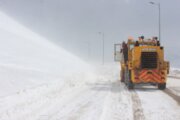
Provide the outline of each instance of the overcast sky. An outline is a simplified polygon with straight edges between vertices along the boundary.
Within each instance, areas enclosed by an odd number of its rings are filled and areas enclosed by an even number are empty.
[[[158,7],[154,5],[149,4],[150,0],[0,0],[0,10],[16,20],[23,25],[45,37],[71,52],[87,60],[88,56],[88,45],[89,47],[89,59],[95,59],[100,61],[102,53],[102,35],[97,32],[104,32],[105,38],[105,61],[113,61],[113,44],[122,42],[123,40],[127,40],[127,36],[132,36],[136,38],[141,35],[143,35],[146,37],[158,36]],[[180,60],[180,54],[177,52],[180,47],[179,33],[180,33],[180,0],[151,0],[156,3],[160,2],[161,4],[162,34],[161,38],[162,42],[165,47],[166,54],[166,58],[171,61],[172,65],[180,67],[179,58]]]

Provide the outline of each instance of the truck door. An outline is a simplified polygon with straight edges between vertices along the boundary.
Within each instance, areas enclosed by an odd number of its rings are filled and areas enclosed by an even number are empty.
[[[122,54],[121,53],[122,51],[121,44],[114,44],[114,61],[119,62],[120,62],[122,58]]]

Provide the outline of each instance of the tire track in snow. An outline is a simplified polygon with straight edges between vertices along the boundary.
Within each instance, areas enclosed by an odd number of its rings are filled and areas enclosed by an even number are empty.
[[[68,99],[65,103],[60,102],[62,103],[56,105],[56,109],[57,108],[59,109],[53,110],[53,113],[48,114],[49,118],[48,120],[66,120],[70,119],[71,120],[75,120],[81,117],[79,116],[89,107],[91,98],[93,97],[95,93],[91,91],[87,90],[83,90],[76,95],[75,96],[73,95],[69,98]]]
[[[49,104],[48,103],[48,107],[47,104],[45,110],[40,110],[42,111],[37,114],[41,115],[39,119],[43,119],[44,118],[48,120],[66,120],[71,119],[71,120],[83,118],[84,114],[88,114],[87,112],[95,111],[99,112],[96,108],[98,105],[95,105],[101,103],[106,94],[106,92],[102,91],[92,90],[87,86],[81,87],[83,86],[76,88],[64,94],[66,96],[62,97],[60,96],[54,100],[52,100],[57,102]],[[90,109],[90,107],[96,107],[94,108],[96,109]],[[95,117],[95,119],[97,119],[96,115],[94,115]],[[82,120],[86,120],[88,119],[84,119]],[[92,114],[91,117],[93,117]],[[90,110],[92,111],[89,111]]]
[[[77,110],[73,111],[69,114],[72,114],[68,116],[70,117],[67,117],[67,120],[79,120],[84,113],[85,113],[92,103],[88,102],[80,106]]]
[[[103,110],[99,120],[129,120],[133,119],[133,114],[131,103],[132,103],[131,94],[126,88],[125,85],[121,84],[119,80],[117,81],[110,82],[110,88],[105,99]]]
[[[180,79],[180,77],[178,76],[168,76],[168,78],[171,78]]]
[[[94,94],[91,96],[87,96],[87,99],[83,100],[84,101],[80,101],[77,103],[81,102],[81,105],[79,105],[76,103],[75,102],[76,106],[76,107],[73,108],[76,109],[69,112],[70,115],[67,115],[65,119],[66,120],[89,120],[96,119],[94,120],[98,119],[99,115],[100,115],[102,110],[103,104],[104,99],[102,99],[106,96],[106,92],[99,91],[98,93],[98,91],[94,91]],[[71,105],[68,106],[71,107]]]
[[[135,89],[140,99],[144,114],[145,118],[145,119],[150,120],[178,120],[180,119],[179,110],[179,105],[178,107],[176,102],[167,94],[161,90],[158,90],[156,86],[137,86]]]
[[[141,101],[138,95],[135,91],[131,91],[132,104],[133,110],[133,116],[134,120],[145,120],[145,115],[144,117],[143,109],[141,103]]]
[[[170,89],[166,88],[163,92],[170,96],[172,98],[176,101],[179,106],[180,104],[180,96],[175,95]]]

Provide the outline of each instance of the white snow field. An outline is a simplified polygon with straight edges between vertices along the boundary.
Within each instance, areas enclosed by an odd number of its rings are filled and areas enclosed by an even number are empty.
[[[102,66],[91,66],[72,54],[59,47],[33,32],[24,27],[0,11],[0,42],[1,40],[0,49],[0,120],[145,120],[180,120],[180,108],[178,100],[171,96],[165,91],[156,90],[158,89],[153,86],[137,86],[135,90],[128,91],[124,84],[119,82],[119,63],[109,64]],[[179,95],[180,79],[172,78],[168,78],[168,90],[170,90],[177,96]]]

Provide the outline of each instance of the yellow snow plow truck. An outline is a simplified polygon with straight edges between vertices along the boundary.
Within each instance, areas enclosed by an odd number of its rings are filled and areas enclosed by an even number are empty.
[[[153,84],[158,86],[158,89],[163,90],[166,88],[166,83],[167,75],[169,72],[169,62],[165,61],[164,58],[164,48],[161,46],[159,41],[157,37],[153,37],[152,39],[147,39],[146,41],[142,35],[138,40],[133,40],[132,38],[128,38],[128,42],[122,42],[122,44],[115,44],[114,48],[115,52],[115,56],[114,57],[115,61],[116,61],[120,62],[121,66],[121,73],[120,71],[121,82],[124,82],[129,89],[133,89],[135,84]]]

